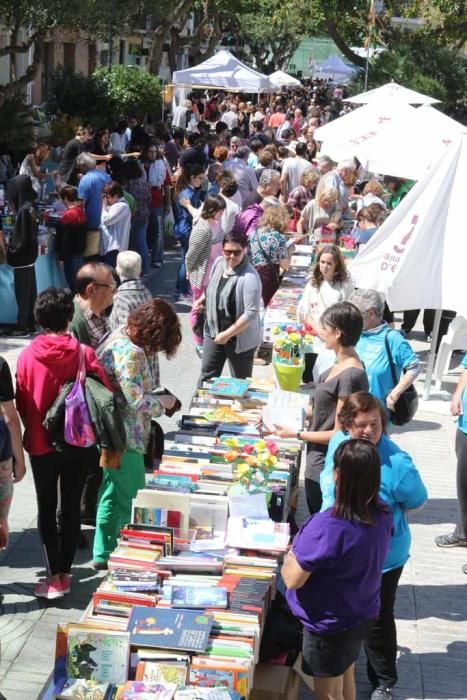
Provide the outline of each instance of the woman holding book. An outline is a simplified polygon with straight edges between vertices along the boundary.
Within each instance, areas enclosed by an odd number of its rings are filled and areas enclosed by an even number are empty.
[[[277,434],[282,437],[296,437],[308,443],[305,483],[306,500],[311,515],[320,511],[322,504],[322,496],[319,480],[324,464],[329,442],[334,433],[341,429],[339,414],[344,401],[350,395],[358,391],[368,391],[368,379],[364,368],[355,350],[363,327],[363,319],[359,310],[350,302],[342,302],[333,305],[326,310],[321,317],[320,336],[326,348],[335,352],[337,361],[331,368],[322,374],[315,390],[310,430],[295,432],[289,428],[278,426]]]
[[[99,495],[93,553],[93,561],[95,569],[106,569],[109,555],[115,547],[120,529],[130,521],[132,500],[145,484],[144,467],[144,455],[147,450],[152,418],[156,418],[174,407],[176,400],[171,394],[156,395],[152,392],[154,385],[149,358],[158,352],[164,352],[169,359],[174,355],[181,341],[180,321],[173,307],[163,299],[151,299],[131,313],[126,324],[113,332],[99,348],[99,357],[111,382],[120,395],[125,425],[127,448],[121,459],[119,469],[105,468]]]
[[[246,255],[248,240],[244,233],[234,230],[223,237],[223,255],[215,261],[206,291],[194,305],[195,310],[205,306],[206,319],[200,382],[220,376],[227,359],[232,377],[244,379],[252,375],[254,352],[261,341],[262,329],[260,318],[261,300],[261,279]]]
[[[296,536],[282,568],[282,576],[287,588],[287,600],[292,611],[304,624],[303,651],[303,671],[314,676],[314,692],[317,700],[337,699],[354,700],[356,695],[354,667],[362,642],[369,636],[380,609],[381,570],[389,548],[393,519],[390,509],[379,499],[380,479],[380,460],[377,449],[367,440],[352,439],[337,447],[334,457],[335,504],[330,508],[309,518]]]

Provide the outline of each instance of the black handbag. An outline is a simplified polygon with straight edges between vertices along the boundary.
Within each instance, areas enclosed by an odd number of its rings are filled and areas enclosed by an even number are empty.
[[[204,338],[204,332],[206,320],[205,306],[201,306],[197,311],[196,314],[196,320],[193,326],[193,331],[199,338]]]
[[[391,415],[391,422],[396,426],[403,426],[410,422],[413,418],[418,408],[419,401],[417,391],[412,383],[400,396],[395,403],[393,411],[390,411]],[[396,372],[388,341],[388,337],[390,330],[385,334],[385,347],[390,366],[392,379],[395,387],[398,382]]]

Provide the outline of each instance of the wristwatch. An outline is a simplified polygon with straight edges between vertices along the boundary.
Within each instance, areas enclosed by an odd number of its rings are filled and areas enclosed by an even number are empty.
[[[301,435],[301,431],[297,431],[296,436],[297,439],[301,441],[302,439]]]

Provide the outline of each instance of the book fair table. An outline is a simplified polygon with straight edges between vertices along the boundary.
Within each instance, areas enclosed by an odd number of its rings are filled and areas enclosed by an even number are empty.
[[[275,389],[272,382],[221,377],[200,387],[173,440],[166,441],[164,453],[133,501],[131,521],[121,531],[117,546],[109,558],[107,574],[77,624],[58,625],[55,667],[43,698],[67,698],[171,700],[294,699],[298,693],[298,679],[291,665],[297,659],[297,651],[291,656],[285,639],[281,640],[285,648],[273,658],[265,656],[267,647],[262,646],[263,629],[274,613],[278,570],[290,542],[290,522],[294,524],[294,499],[297,491],[302,442],[263,433],[280,418],[302,429],[308,397]],[[271,690],[271,677],[276,687]]]

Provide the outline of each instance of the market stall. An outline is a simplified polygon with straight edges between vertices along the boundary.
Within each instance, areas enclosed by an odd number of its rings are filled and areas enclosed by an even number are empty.
[[[301,87],[301,82],[297,79],[290,75],[280,70],[278,70],[269,75],[269,80],[272,85],[278,89],[287,88]]]
[[[338,83],[345,84],[351,81],[355,76],[358,69],[347,64],[337,55],[331,56],[323,62],[315,66],[313,70],[313,78],[330,79]]]
[[[429,105],[441,102],[436,99],[400,85],[394,82],[391,82],[384,85],[345,99],[344,102],[355,104],[362,104],[377,103],[386,100],[396,100],[411,105]]]
[[[227,91],[253,93],[271,92],[275,90],[268,77],[244,64],[227,50],[221,50],[199,65],[187,69],[173,72],[172,82],[175,88],[187,88],[220,89]]]

